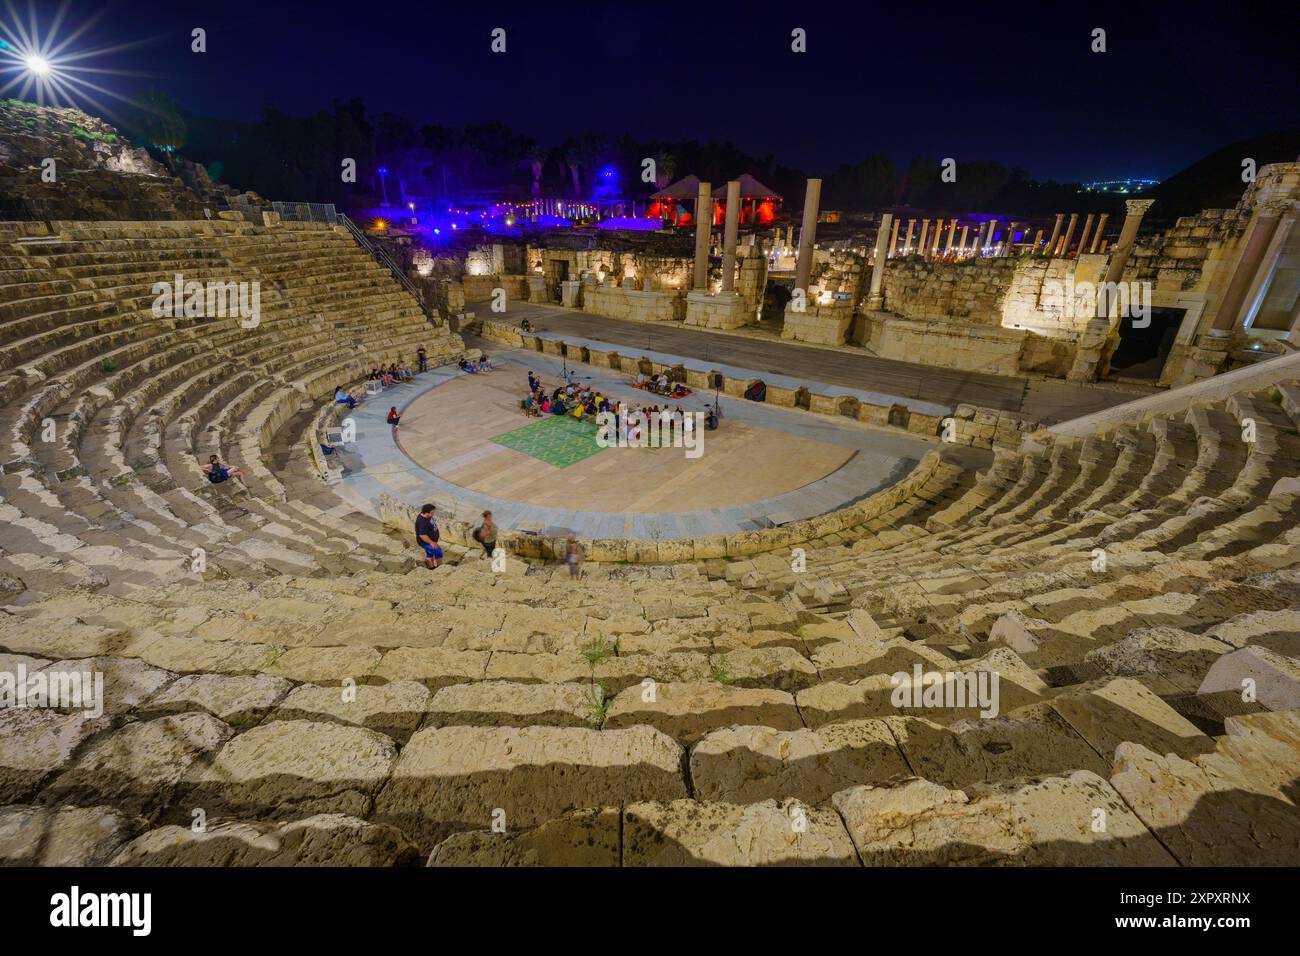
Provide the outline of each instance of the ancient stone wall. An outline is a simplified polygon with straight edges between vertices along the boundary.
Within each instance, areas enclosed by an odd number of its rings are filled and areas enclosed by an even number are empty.
[[[1027,336],[1027,332],[936,320],[920,321],[883,316],[867,316],[865,345],[880,357],[947,368],[1010,375],[1019,374]]]
[[[856,303],[862,295],[864,277],[869,277],[870,273],[865,256],[850,251],[817,249],[814,254],[809,283],[811,290],[816,292],[827,291],[849,295],[851,301]]]
[[[1003,306],[1020,260],[994,258],[974,259],[957,262],[934,262],[913,256],[888,260],[885,266],[882,286],[885,310],[908,319],[953,321],[981,326],[996,326],[1000,324]]]
[[[926,454],[913,470],[899,482],[849,506],[817,517],[793,521],[775,528],[733,534],[658,540],[622,539],[579,539],[587,560],[608,562],[657,563],[747,556],[772,551],[815,540],[861,525],[885,514],[916,493],[941,472],[959,471],[959,466],[945,462],[939,450]],[[497,544],[509,553],[522,558],[561,560],[568,540],[501,529]],[[376,503],[381,520],[390,527],[406,532],[414,523],[415,507],[383,494]],[[443,541],[467,547],[474,546],[472,532],[477,523],[443,516],[438,523]]]
[[[464,300],[470,302],[480,302],[491,299],[495,289],[500,288],[505,290],[507,302],[516,301],[526,301],[528,297],[528,286],[527,275],[492,274],[490,275],[466,275],[463,280]]]
[[[645,322],[682,320],[685,316],[685,298],[678,292],[642,290],[605,284],[584,289],[584,310],[590,313],[616,319]]]

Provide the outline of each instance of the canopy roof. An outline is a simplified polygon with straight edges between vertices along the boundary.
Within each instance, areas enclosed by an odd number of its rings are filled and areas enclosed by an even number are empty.
[[[651,195],[651,200],[681,202],[693,199],[698,196],[700,181],[695,175],[689,175]],[[737,178],[740,185],[740,196],[742,200],[783,199],[783,197],[748,174],[744,174]],[[712,198],[719,202],[725,202],[726,192],[726,183],[712,187]]]
[[[774,198],[779,200],[784,199],[780,195],[748,174],[742,174],[738,179],[740,186],[740,196],[742,200]],[[725,185],[719,192],[720,198],[725,199],[726,191]]]
[[[698,197],[700,182],[699,178],[693,175],[689,175],[651,195],[651,199],[662,201],[666,200],[681,201]]]

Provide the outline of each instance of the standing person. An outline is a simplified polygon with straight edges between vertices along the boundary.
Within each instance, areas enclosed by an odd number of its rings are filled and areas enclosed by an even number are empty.
[[[491,510],[482,512],[482,522],[472,535],[483,547],[487,557],[492,558],[497,539],[497,527],[494,522]]]
[[[574,534],[570,534],[566,543],[565,560],[569,570],[570,579],[577,579],[581,573],[582,549]]]
[[[424,372],[428,370],[426,349],[421,345],[417,350],[417,363],[419,372]]]
[[[443,552],[439,545],[440,534],[438,526],[434,517],[435,505],[428,503],[423,505],[415,521],[415,531],[417,542],[423,549],[426,555],[425,564],[431,570],[441,566],[443,557]]]

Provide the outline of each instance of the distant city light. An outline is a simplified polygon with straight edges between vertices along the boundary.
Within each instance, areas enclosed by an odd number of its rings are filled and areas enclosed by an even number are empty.
[[[1135,178],[1117,180],[1097,181],[1082,184],[1082,190],[1086,192],[1119,193],[1136,193],[1160,184],[1160,180]]]

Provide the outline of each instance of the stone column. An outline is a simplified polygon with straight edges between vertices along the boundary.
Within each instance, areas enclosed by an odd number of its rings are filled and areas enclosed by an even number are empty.
[[[921,256],[925,259],[927,252],[927,241],[931,220],[923,217],[922,222],[920,237],[918,245],[918,250]]]
[[[1008,223],[1006,238],[1004,242],[1002,252],[1002,257],[1009,257],[1012,253],[1012,249],[1014,241],[1014,233],[1017,223],[1013,221]]]
[[[932,258],[938,257],[939,247],[944,220],[938,219],[935,226],[930,250]]]
[[[1096,252],[1102,240],[1102,235],[1109,217],[1109,213],[1102,213],[1098,221],[1097,229],[1089,249],[1090,254]]]
[[[991,223],[985,222],[980,224],[979,230],[975,240],[974,255],[977,257],[982,257],[984,253],[984,249],[988,242],[988,237],[992,235]]]
[[[893,221],[890,233],[889,250],[889,257],[894,257],[897,253],[897,243],[900,224],[900,220],[894,218],[889,214]]]
[[[944,256],[946,257],[951,253],[957,224],[957,219],[951,219],[944,249]]]
[[[909,219],[905,236],[903,248],[903,256],[910,254],[911,243],[914,227],[915,219]]]
[[[1038,229],[1035,233],[1033,243],[1033,254],[1037,255],[1041,254],[1040,245],[1043,234],[1043,229]]]
[[[1155,200],[1126,200],[1127,211],[1120,236],[1108,263],[1103,282],[1112,284],[1118,283],[1121,279],[1143,218],[1146,212],[1153,204]]]
[[[1094,214],[1087,214],[1078,247],[1078,255],[1083,255],[1086,251],[1089,236],[1094,219]]]
[[[712,218],[711,184],[707,182],[700,182],[696,205],[696,227],[693,290],[706,291],[708,283],[708,258]]]
[[[1243,303],[1276,232],[1284,210],[1281,203],[1259,204],[1249,235],[1214,320],[1213,326],[1215,330],[1228,332],[1240,328]]]
[[[963,224],[961,228],[961,232],[959,248],[959,257],[965,257],[966,252],[969,229],[968,225]]]
[[[795,287],[804,291],[805,296],[811,298],[808,286],[810,280],[820,197],[821,179],[810,178],[807,182],[807,187],[800,236]]]
[[[736,248],[740,215],[740,182],[734,180],[727,183],[724,237],[722,292],[734,292],[735,286]]]
[[[887,243],[893,242],[889,238],[892,224],[896,235],[896,228],[897,224],[892,214],[886,212],[882,218],[876,241],[873,267],[867,304],[868,309],[879,310],[883,304],[882,286],[884,269],[888,251]]]
[[[1050,258],[1054,256],[1064,217],[1064,213],[1058,213],[1055,217],[1055,223],[1049,240],[1043,254]]]
[[[1065,232],[1061,253],[1062,257],[1068,257],[1072,239],[1078,218],[1078,214],[1070,214],[1067,228]]]
[[[1073,364],[1067,378],[1073,381],[1094,381],[1108,360],[1107,353],[1111,350],[1114,333],[1111,316],[1115,304],[1108,293],[1122,278],[1143,217],[1154,201],[1150,200],[1126,200],[1127,213],[1118,239],[1107,265],[1101,285],[1098,290],[1095,317],[1089,320],[1079,339]]]

